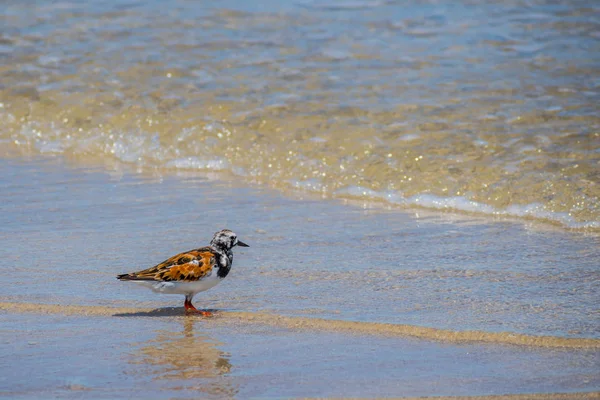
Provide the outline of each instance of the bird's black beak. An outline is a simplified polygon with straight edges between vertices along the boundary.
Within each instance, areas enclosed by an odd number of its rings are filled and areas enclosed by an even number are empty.
[[[250,246],[238,240],[237,243],[238,246],[245,247],[250,247]]]

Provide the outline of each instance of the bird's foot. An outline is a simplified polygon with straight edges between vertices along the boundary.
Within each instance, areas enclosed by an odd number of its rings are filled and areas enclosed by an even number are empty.
[[[190,315],[194,314],[199,315],[206,317],[212,317],[213,315],[213,313],[209,311],[200,310],[188,308],[186,308],[186,315]]]
[[[190,301],[186,301],[184,304],[186,314],[199,314],[205,317],[209,317],[213,316],[213,313],[208,311],[200,310],[196,309],[194,305]]]
[[[199,310],[196,312],[205,317],[212,317],[213,315],[213,313],[209,311]]]

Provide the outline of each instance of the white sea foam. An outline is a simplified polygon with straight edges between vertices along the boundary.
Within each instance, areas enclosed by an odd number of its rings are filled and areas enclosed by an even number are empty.
[[[200,170],[204,169],[211,170],[224,170],[229,168],[229,163],[225,160],[220,158],[206,159],[195,157],[188,157],[172,160],[166,163],[166,166],[170,168],[185,169],[196,169]]]
[[[421,194],[410,197],[406,199],[406,203],[412,205],[417,205],[422,207],[438,209],[460,210],[463,211],[490,214],[496,214],[497,210],[493,207],[479,202],[473,201],[461,196],[448,197],[444,197],[427,194]]]
[[[318,192],[324,192],[327,190],[326,186],[322,182],[322,181],[317,178],[305,180],[289,180],[288,183],[293,188],[305,191]]]
[[[555,222],[572,229],[595,229],[600,228],[600,221],[593,221],[579,222],[567,213],[554,212],[546,210],[542,204],[536,203],[521,205],[511,205],[504,209],[500,209],[480,202],[474,201],[462,196],[445,197],[428,194],[422,194],[406,197],[399,192],[390,191],[380,192],[360,186],[349,186],[336,191],[333,196],[343,198],[362,198],[383,201],[402,206],[417,206],[432,209],[464,212],[488,215],[538,219]]]
[[[64,144],[60,141],[37,141],[36,144],[36,148],[43,154],[62,154],[64,151]]]
[[[555,212],[547,211],[543,205],[539,203],[530,203],[532,204],[520,205],[514,205],[508,206],[504,212],[507,215],[521,217],[531,217],[539,219],[544,219],[554,221],[571,228],[600,228],[600,221],[594,221],[578,222],[568,213]]]
[[[351,197],[357,197],[376,198],[380,198],[383,196],[379,193],[371,189],[360,186],[350,186],[337,190],[334,195],[342,197],[346,196]]]

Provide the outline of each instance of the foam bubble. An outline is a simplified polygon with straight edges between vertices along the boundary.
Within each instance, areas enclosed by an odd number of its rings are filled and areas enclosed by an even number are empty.
[[[600,221],[595,221],[577,222],[572,216],[567,213],[553,212],[546,210],[542,204],[538,203],[530,203],[532,204],[520,205],[514,205],[508,206],[504,212],[507,215],[519,217],[532,217],[538,219],[543,219],[558,222],[565,226],[576,229],[580,229],[584,228],[588,229],[592,228],[595,229],[600,228]]]
[[[321,192],[326,190],[326,186],[322,182],[322,181],[316,178],[305,180],[289,180],[288,183],[293,188],[302,190],[306,191]]]
[[[197,169],[220,170],[225,170],[229,168],[229,164],[226,160],[219,158],[208,159],[204,159],[196,157],[187,157],[173,160],[166,163],[166,166],[170,168],[185,169]]]
[[[420,194],[406,199],[406,203],[423,207],[437,209],[448,209],[487,214],[493,214],[498,211],[493,207],[485,204],[470,200],[462,196],[446,197],[442,197],[429,194]]]

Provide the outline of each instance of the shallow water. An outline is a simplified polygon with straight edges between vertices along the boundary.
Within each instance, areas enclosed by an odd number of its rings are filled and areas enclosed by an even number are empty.
[[[178,305],[179,297],[158,297],[146,289],[114,280],[115,275],[153,265],[176,253],[206,245],[215,231],[228,226],[253,247],[236,251],[235,278],[197,297],[197,303],[237,310],[260,310],[292,315],[307,315],[365,321],[413,324],[443,329],[505,331],[539,335],[600,338],[600,283],[598,235],[566,232],[509,221],[491,221],[453,216],[424,215],[419,211],[410,213],[347,205],[310,199],[298,202],[269,190],[239,186],[223,181],[212,182],[198,175],[154,177],[135,174],[122,170],[105,171],[99,168],[69,168],[51,159],[32,163],[2,159],[2,175],[9,178],[2,183],[2,205],[3,259],[15,266],[1,294],[33,302],[111,305],[115,299],[148,302],[139,304]],[[78,279],[62,287],[62,276],[86,274],[94,279]],[[27,293],[21,292],[24,281],[28,287]]]
[[[281,1],[250,4],[237,0],[215,3],[114,0],[95,4],[63,2],[4,2],[0,9],[0,143],[20,150],[116,160],[155,169],[224,171],[283,190],[293,188],[316,192],[325,196],[371,198],[401,206],[419,206],[550,220],[569,228],[600,229],[599,131],[600,73],[600,8],[593,2],[510,1],[506,2]]]
[[[11,268],[0,291],[1,396],[35,398],[52,395],[70,398],[128,397],[137,392],[162,398],[212,397],[389,396],[477,395],[552,392],[588,392],[600,389],[600,364],[598,235],[590,233],[575,233],[535,223],[383,209],[380,205],[351,204],[313,199],[291,199],[271,190],[241,185],[201,174],[151,175],[135,173],[127,165],[97,166],[68,165],[63,158],[0,159],[1,256]],[[252,247],[236,250],[233,271],[221,285],[195,297],[195,305],[218,311],[214,319],[183,318],[182,296],[162,296],[115,279],[116,274],[152,265],[175,253],[205,244],[216,230],[228,226]]]
[[[529,349],[520,347],[484,346],[469,344],[457,346],[441,343],[398,338],[372,337],[322,332],[307,334],[290,329],[273,329],[269,327],[231,323],[220,319],[204,320],[182,317],[68,317],[57,315],[8,314],[2,316],[2,375],[0,379],[0,395],[12,398],[35,398],[55,396],[62,398],[124,398],[137,397],[166,398],[247,398],[251,397],[272,398],[307,396],[321,397],[332,396],[374,397],[379,396],[467,395],[533,393],[543,387],[544,391],[580,392],[599,387],[597,352]],[[9,369],[6,360],[20,360]]]

